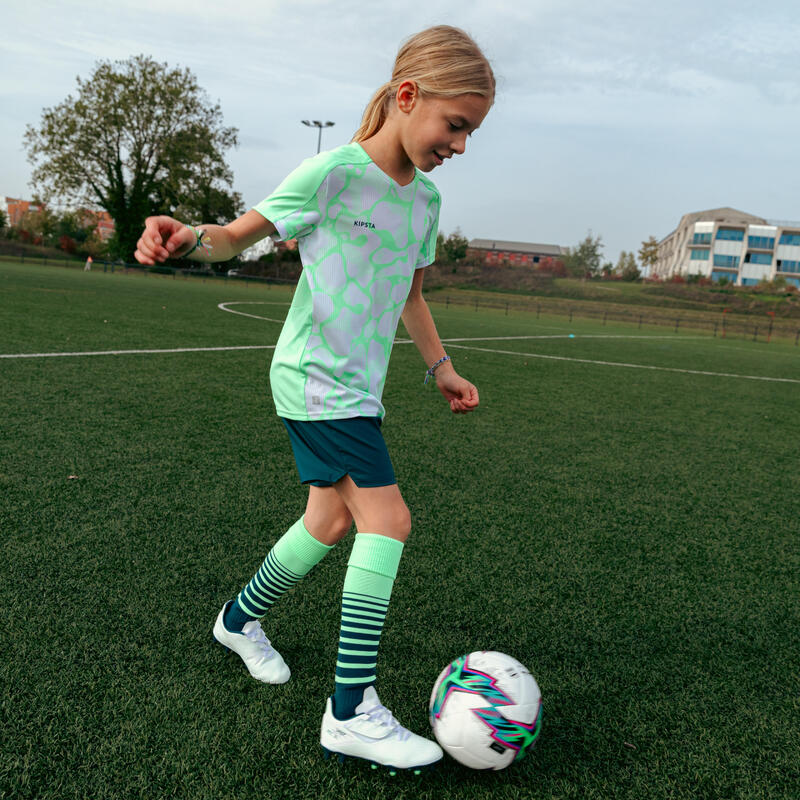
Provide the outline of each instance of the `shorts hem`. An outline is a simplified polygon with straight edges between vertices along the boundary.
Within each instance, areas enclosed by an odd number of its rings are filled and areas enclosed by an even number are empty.
[[[369,480],[358,480],[351,473],[345,472],[334,479],[330,479],[326,477],[301,479],[302,485],[317,485],[318,483],[325,484],[319,488],[326,488],[336,483],[344,477],[349,476],[358,488],[380,488],[386,486],[397,485],[396,477],[393,476],[392,480],[382,479],[373,481]]]

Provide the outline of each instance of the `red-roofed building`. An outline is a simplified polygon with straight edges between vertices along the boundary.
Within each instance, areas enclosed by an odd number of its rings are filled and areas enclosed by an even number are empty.
[[[474,239],[469,242],[467,257],[489,266],[493,266],[506,264],[515,265],[537,265],[545,259],[559,259],[563,254],[563,250],[559,245],[538,244],[534,243],[493,240]]]

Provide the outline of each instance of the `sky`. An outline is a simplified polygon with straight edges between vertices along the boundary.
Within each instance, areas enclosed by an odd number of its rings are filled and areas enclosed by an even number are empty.
[[[459,0],[356,2],[349,0],[242,0],[232,5],[195,0],[117,0],[107,6],[82,0],[0,0],[0,196],[31,197],[31,168],[22,145],[26,125],[39,123],[42,112],[76,93],[76,77],[88,78],[99,60],[123,60],[140,52],[172,66],[188,67],[211,98],[221,104],[224,124],[239,129],[239,147],[226,155],[234,173],[234,186],[249,207],[266,197],[294,167],[317,150],[317,131],[301,125],[303,118],[336,122],[322,133],[323,150],[349,142],[372,92],[389,78],[399,43],[423,28],[443,23],[461,26],[474,37],[492,63],[499,84],[496,103],[465,151],[430,173],[443,195],[440,229],[447,235],[458,228],[466,237],[574,246],[590,232],[603,238],[605,259],[616,263],[621,250],[638,250],[643,239],[668,235],[683,214],[727,205],[772,220],[800,220],[800,12],[792,0],[664,0],[656,4],[630,0]]]

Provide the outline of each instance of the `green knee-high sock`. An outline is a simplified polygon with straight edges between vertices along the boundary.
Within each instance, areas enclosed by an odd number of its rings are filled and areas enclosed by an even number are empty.
[[[246,623],[264,615],[274,602],[311,570],[332,548],[315,539],[307,530],[302,517],[277,541],[266,557],[261,567],[227,610],[224,619],[225,628],[233,632],[240,632]]]
[[[356,535],[349,561],[343,588],[341,626],[335,677],[335,692],[333,698],[333,712],[338,719],[346,719],[354,715],[356,706],[361,702],[364,689],[375,683],[377,653],[381,634],[403,548],[403,542],[382,535],[363,533]]]

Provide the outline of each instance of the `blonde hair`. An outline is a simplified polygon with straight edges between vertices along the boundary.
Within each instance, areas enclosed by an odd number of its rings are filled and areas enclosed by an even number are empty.
[[[422,96],[453,97],[468,93],[478,94],[494,101],[496,83],[490,64],[473,39],[461,29],[445,25],[430,27],[408,39],[399,49],[390,81],[379,88],[366,107],[360,127],[354,135],[352,142],[364,141],[378,132],[385,122],[398,88],[405,81],[413,80]]]

